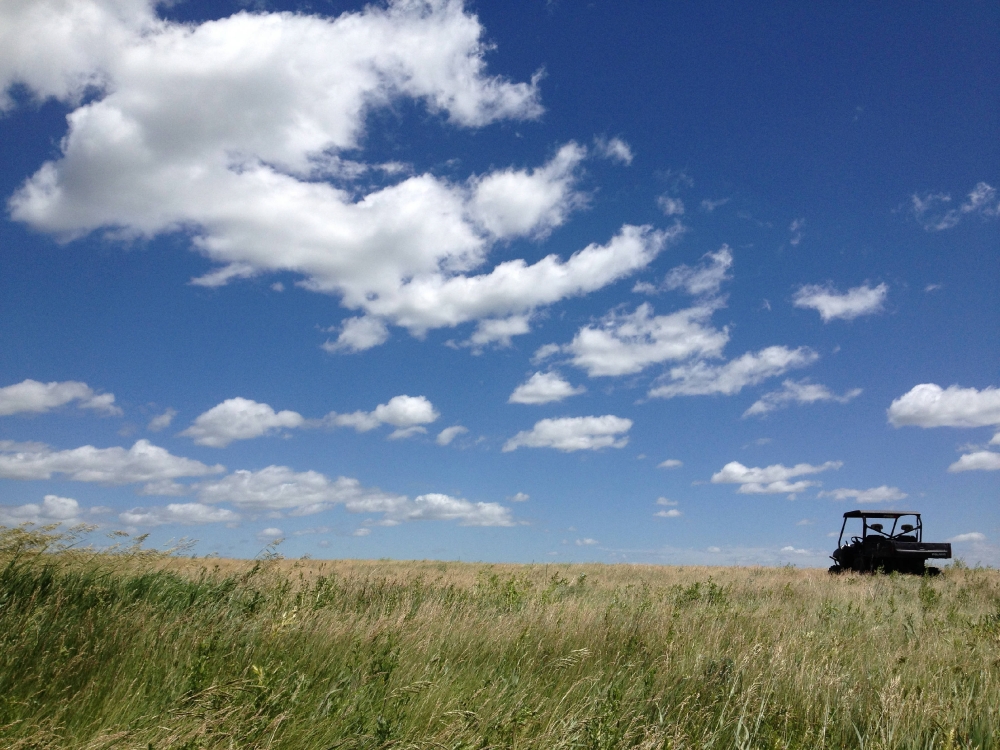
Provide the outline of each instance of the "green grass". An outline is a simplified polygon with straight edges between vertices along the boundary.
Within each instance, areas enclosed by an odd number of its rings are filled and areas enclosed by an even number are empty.
[[[422,562],[192,560],[141,552],[136,546],[111,553],[66,550],[44,533],[0,530],[0,746],[7,748],[588,748],[994,748],[1000,746],[1000,574],[992,570],[948,569],[940,577],[860,576],[791,569],[567,565],[486,565]]]

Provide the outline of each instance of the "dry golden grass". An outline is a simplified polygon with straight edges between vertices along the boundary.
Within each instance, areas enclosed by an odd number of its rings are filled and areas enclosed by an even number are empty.
[[[488,565],[430,562],[187,559],[138,554],[34,553],[28,544],[0,546],[0,745],[5,747],[172,748],[811,748],[991,748],[1000,746],[1000,573],[956,568],[934,578],[848,575],[833,577],[820,570],[584,565]]]

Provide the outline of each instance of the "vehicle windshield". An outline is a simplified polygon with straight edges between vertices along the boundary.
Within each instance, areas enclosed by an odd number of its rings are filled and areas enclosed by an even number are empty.
[[[840,543],[845,544],[867,537],[879,537],[905,541],[918,541],[920,523],[915,515],[907,515],[896,518],[866,517],[852,517],[846,519]]]

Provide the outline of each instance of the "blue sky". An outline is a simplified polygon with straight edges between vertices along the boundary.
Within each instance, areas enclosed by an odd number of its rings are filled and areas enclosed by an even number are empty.
[[[1000,296],[1000,99],[1000,10],[988,3],[930,7],[695,4],[393,2],[388,4],[185,2],[157,5],[141,0],[39,0],[0,7],[0,183],[7,209],[0,225],[0,525],[82,522],[149,535],[154,545],[195,538],[194,552],[250,557],[276,537],[285,555],[483,560],[825,565],[842,512],[858,507],[920,509],[930,538],[954,540],[956,554],[970,562],[1000,564]]]

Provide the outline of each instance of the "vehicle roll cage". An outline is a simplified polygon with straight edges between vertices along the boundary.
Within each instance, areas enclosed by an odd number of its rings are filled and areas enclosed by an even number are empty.
[[[922,542],[922,523],[920,513],[909,511],[873,511],[855,510],[844,513],[844,520],[838,541],[838,547],[843,546],[843,537],[848,519],[861,518],[863,525],[862,541],[868,537],[870,529],[873,536],[877,535],[889,539],[899,539],[905,536],[915,536],[915,541]],[[873,528],[868,519],[893,519],[892,529],[888,533],[879,528]],[[912,529],[900,530],[897,534],[896,529],[899,519],[906,516],[914,516],[916,521]]]

